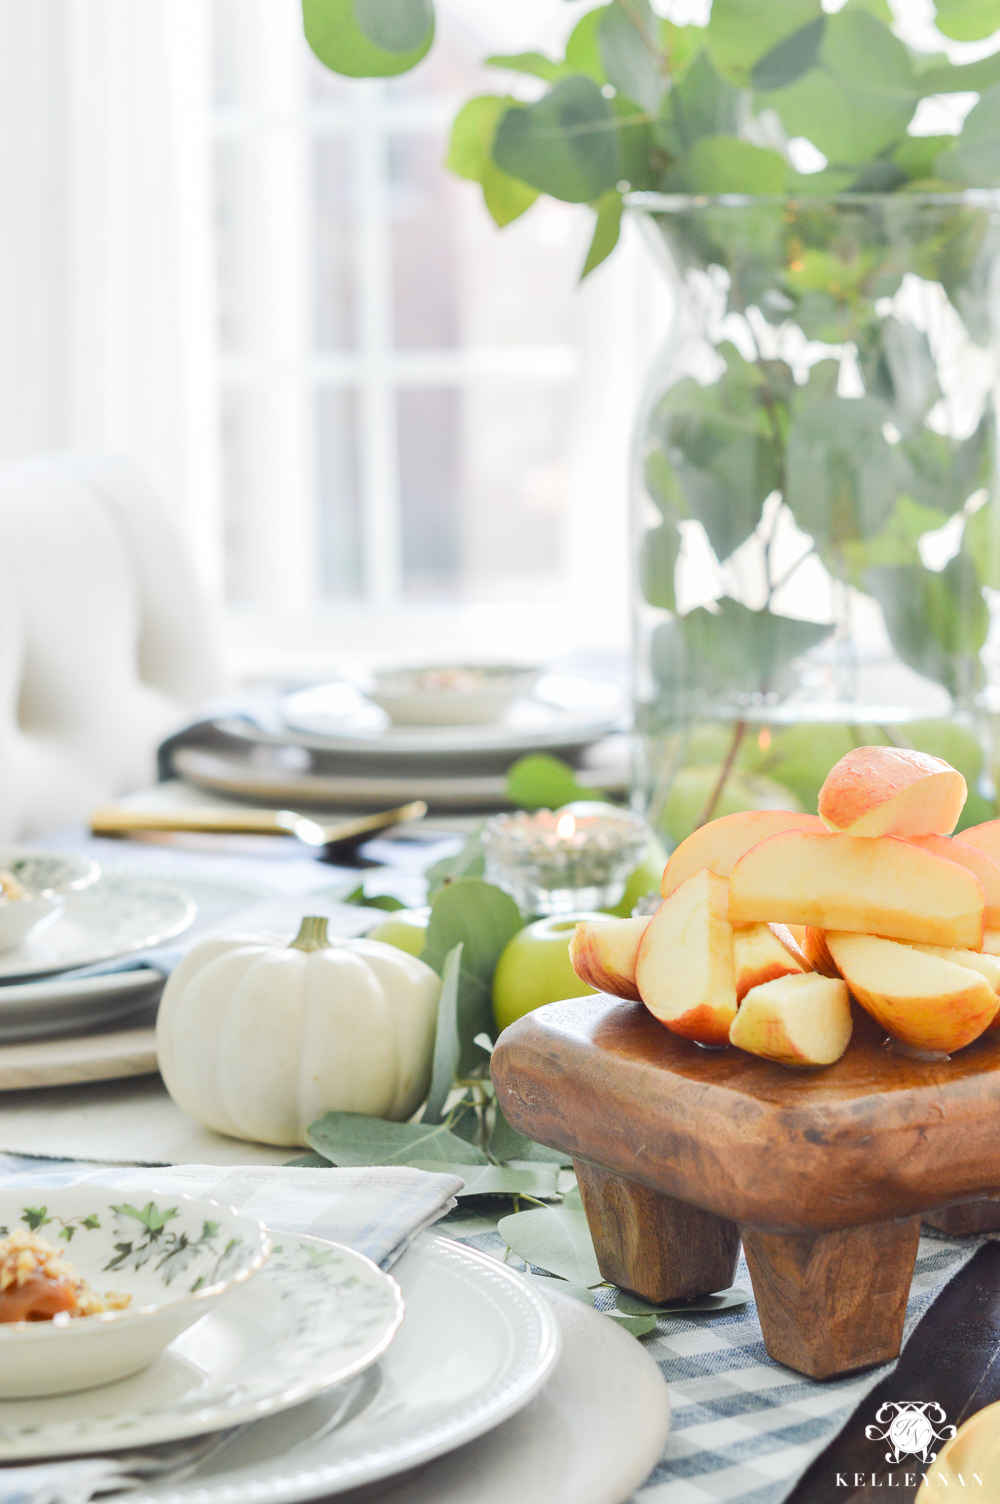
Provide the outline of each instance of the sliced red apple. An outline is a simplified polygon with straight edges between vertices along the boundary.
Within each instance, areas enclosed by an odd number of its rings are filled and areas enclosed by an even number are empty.
[[[812,967],[785,925],[759,923],[735,927],[733,931],[733,949],[737,1000],[741,1001],[750,990],[782,976],[810,971]]]
[[[813,970],[828,978],[838,978],[840,974],[826,944],[824,930],[814,926],[806,926],[802,948]]]
[[[817,816],[781,810],[752,810],[720,817],[697,829],[678,846],[668,860],[661,883],[661,893],[665,898],[697,871],[704,867],[723,877],[728,877],[737,860],[748,850],[762,840],[778,833],[790,830],[808,830],[821,831],[825,828]]]
[[[828,829],[858,836],[894,835],[908,838],[928,834],[949,835],[955,828],[968,795],[964,777],[945,761],[914,750],[881,746],[865,746],[850,751],[833,766],[819,793],[818,815]]]
[[[844,1054],[851,1036],[852,1022],[848,989],[844,980],[827,978],[811,972],[786,975],[754,988],[746,995],[730,1028],[729,1042],[750,1053],[785,1065],[820,1066],[832,1064]]]
[[[766,921],[802,923],[828,930],[840,930],[978,950],[982,947],[985,894],[981,882],[966,868],[909,842],[885,836],[869,838],[824,832],[791,831],[773,836],[751,848],[734,866],[730,879],[729,917],[732,924]]]
[[[988,1027],[1000,1009],[1000,998],[981,972],[916,947],[869,935],[828,932],[825,940],[853,996],[892,1036],[916,1048],[951,1053],[970,1043]]]
[[[580,979],[599,991],[628,1000],[639,1001],[640,997],[636,984],[636,960],[640,942],[650,920],[650,915],[631,918],[610,918],[606,921],[588,920],[577,924],[569,945],[569,958],[575,972]]]
[[[652,917],[639,945],[635,977],[642,1003],[673,1032],[707,1045],[727,1045],[730,1026],[737,1010],[732,929],[727,919],[728,885],[724,879],[703,867],[675,890]]]
[[[976,876],[983,885],[985,896],[984,922],[986,929],[1000,929],[1000,863],[976,846],[966,842],[963,837],[951,837],[936,835],[909,838],[912,844],[964,866]]]

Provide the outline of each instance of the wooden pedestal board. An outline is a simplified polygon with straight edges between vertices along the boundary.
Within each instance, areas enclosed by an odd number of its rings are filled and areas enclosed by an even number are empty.
[[[656,1302],[708,1293],[731,1285],[742,1238],[767,1351],[776,1360],[816,1378],[832,1377],[897,1357],[922,1218],[950,1233],[980,1232],[1000,1225],[1000,1176],[1000,1033],[991,1033],[947,1062],[919,1062],[893,1052],[871,1019],[858,1012],[852,1044],[840,1062],[817,1072],[792,1071],[733,1050],[705,1050],[668,1032],[643,1006],[598,995],[550,1005],[527,1015],[503,1032],[492,1057],[493,1077],[506,1118],[523,1134],[572,1155],[601,1270],[607,1280]]]

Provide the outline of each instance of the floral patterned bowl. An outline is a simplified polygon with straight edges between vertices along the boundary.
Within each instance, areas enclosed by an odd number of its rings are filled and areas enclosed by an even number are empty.
[[[100,866],[88,858],[24,846],[0,845],[0,873],[12,876],[23,895],[15,899],[0,898],[0,953],[20,946],[31,931],[57,920],[64,907],[66,894],[89,886],[100,877]]]
[[[216,1202],[182,1195],[150,1193],[143,1206],[132,1205],[127,1196],[93,1184],[59,1188],[0,1190],[0,1238],[19,1229],[48,1239],[98,1295],[130,1295],[128,1307],[71,1319],[64,1315],[48,1321],[0,1322],[0,1398],[26,1398],[91,1388],[138,1372],[236,1285],[260,1270],[272,1248],[264,1225]]]

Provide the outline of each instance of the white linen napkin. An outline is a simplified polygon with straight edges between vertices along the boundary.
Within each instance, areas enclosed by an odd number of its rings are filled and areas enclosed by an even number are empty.
[[[272,1230],[308,1234],[347,1244],[387,1269],[400,1257],[414,1237],[456,1205],[455,1195],[464,1182],[454,1175],[425,1172],[402,1166],[342,1168],[185,1166],[122,1171],[121,1167],[97,1168],[64,1164],[47,1172],[30,1171],[0,1176],[0,1188],[52,1188],[87,1182],[124,1190],[177,1193],[213,1199],[261,1220]],[[177,1444],[165,1448],[107,1458],[86,1458],[28,1467],[0,1465],[0,1504],[85,1504],[99,1494],[137,1487],[142,1475],[171,1468]]]

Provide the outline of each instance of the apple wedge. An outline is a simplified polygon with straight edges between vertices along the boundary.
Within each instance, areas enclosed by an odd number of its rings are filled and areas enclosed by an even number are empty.
[[[650,915],[631,918],[610,918],[605,922],[593,920],[578,922],[569,945],[569,958],[575,972],[580,979],[601,992],[627,1000],[641,1001],[636,984],[636,960],[640,942],[650,920]]]
[[[945,761],[914,750],[882,746],[865,746],[850,751],[833,766],[819,793],[818,815],[828,829],[858,836],[894,835],[908,838],[929,834],[949,835],[955,828],[968,795],[964,777]]]
[[[773,836],[751,848],[735,865],[730,876],[729,919],[734,924],[768,921],[806,924],[824,929],[880,935],[894,940],[923,942],[977,950],[982,947],[985,895],[981,882],[966,868],[907,841],[884,836],[871,838],[811,831],[790,831]]]
[[[1000,863],[984,851],[973,845],[964,841],[964,833],[961,838],[936,835],[909,838],[912,844],[964,866],[976,876],[983,885],[985,896],[984,925],[986,929],[1000,929]]]
[[[636,982],[643,1004],[673,1032],[703,1044],[720,1046],[728,1043],[730,1026],[737,1011],[732,929],[727,919],[728,887],[725,879],[703,867],[675,890],[651,918],[639,945],[636,967]]]
[[[982,951],[987,954],[1000,956],[1000,930],[985,928],[984,933]]]
[[[759,842],[773,835],[790,830],[824,831],[824,826],[817,816],[781,810],[752,810],[720,817],[697,829],[678,846],[668,860],[661,882],[661,894],[665,898],[698,870],[705,867],[722,877],[728,877],[734,865],[744,853]]]
[[[840,974],[826,944],[824,929],[807,925],[802,944],[803,951],[813,970],[828,978],[839,978]]]
[[[1000,818],[964,829],[955,839],[979,849],[1000,865]]]
[[[1000,998],[981,972],[916,947],[869,935],[828,932],[825,940],[854,998],[892,1035],[906,1044],[922,1049],[951,1053],[965,1046],[986,1030],[1000,1009]]]
[[[849,993],[845,982],[811,973],[787,974],[754,988],[746,995],[730,1028],[730,1043],[750,1053],[785,1065],[820,1066],[832,1064],[843,1055],[851,1038],[852,1024]]]
[[[758,923],[750,925],[735,927],[733,931],[733,946],[736,992],[738,1003],[752,989],[782,976],[811,971],[811,965],[785,925]]]

